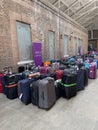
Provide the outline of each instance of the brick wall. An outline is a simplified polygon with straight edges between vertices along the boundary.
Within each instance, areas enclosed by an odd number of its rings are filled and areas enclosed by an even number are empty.
[[[56,59],[64,55],[64,35],[68,35],[69,36],[72,31],[73,33],[73,35],[71,39],[68,44],[69,49],[69,54],[72,55],[73,53],[73,45],[74,37],[79,38],[83,40],[83,52],[86,53],[87,51],[88,37],[87,32],[83,31],[82,28],[70,22],[63,18],[59,19],[58,15],[56,15],[54,11],[50,12],[52,11],[47,7],[40,3],[38,4],[29,0],[1,0],[0,5],[0,69],[1,69],[6,66],[10,66],[11,65],[16,66],[17,62],[19,61],[18,48],[17,34],[16,25],[16,21],[24,22],[30,24],[31,28],[31,32],[32,42],[36,42],[34,41],[40,42],[42,43],[43,55],[43,60],[48,60],[49,58],[49,49],[48,40],[49,42],[48,35],[48,31],[50,30],[55,32],[55,57]],[[59,39],[59,33],[62,34],[62,39]],[[59,42],[60,40],[60,44]]]

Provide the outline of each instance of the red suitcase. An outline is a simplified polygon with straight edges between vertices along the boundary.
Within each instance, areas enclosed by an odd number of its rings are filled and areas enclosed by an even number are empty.
[[[0,74],[0,93],[4,92],[3,91],[2,80],[3,74]]]
[[[62,79],[63,75],[63,70],[57,70],[56,73],[56,80],[61,79]]]

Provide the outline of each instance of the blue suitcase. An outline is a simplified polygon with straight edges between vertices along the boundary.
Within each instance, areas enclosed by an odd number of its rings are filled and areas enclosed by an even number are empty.
[[[84,88],[84,70],[80,69],[82,70],[78,70],[77,73],[77,86],[76,84],[77,91],[83,90]]]
[[[98,60],[95,59],[94,62],[96,62],[97,66],[97,70],[98,68]]]
[[[34,79],[24,79],[20,81],[19,84],[18,90],[19,92],[19,97],[22,102],[26,105],[29,105],[27,104],[31,103],[31,95],[30,84],[36,80]]]

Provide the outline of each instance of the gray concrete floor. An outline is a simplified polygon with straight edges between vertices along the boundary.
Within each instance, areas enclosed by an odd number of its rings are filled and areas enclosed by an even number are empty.
[[[69,100],[68,100],[61,98],[57,101],[55,105],[48,111],[44,111],[46,110],[39,109],[31,104],[27,106],[26,106],[18,100],[20,99],[11,100],[7,99],[4,94],[0,94],[0,130],[98,130],[98,79],[94,80],[90,80],[89,83],[88,87],[86,87],[84,91],[82,91],[78,92],[77,96]]]

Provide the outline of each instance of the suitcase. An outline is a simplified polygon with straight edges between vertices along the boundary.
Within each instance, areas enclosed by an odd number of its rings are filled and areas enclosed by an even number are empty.
[[[19,66],[18,69],[18,73],[23,73],[21,72],[25,71],[25,67],[23,66]]]
[[[81,69],[77,71],[77,86],[76,84],[77,91],[83,90],[84,88],[84,70]]]
[[[39,93],[38,89],[39,85],[39,80],[38,80],[36,81],[35,81],[30,84],[31,94],[31,103],[34,105],[39,106]]]
[[[57,70],[56,73],[56,80],[61,79],[62,79],[63,75],[63,70]]]
[[[40,73],[43,74],[47,74],[47,67],[40,67]]]
[[[55,104],[56,100],[55,90],[54,79],[50,77],[46,78],[42,80],[40,80],[39,85],[39,91],[38,89],[39,93],[39,107],[41,108],[49,110],[47,109],[49,109]]]
[[[36,80],[34,79],[24,79],[20,81],[19,82],[19,88],[18,86],[19,94],[19,98],[25,105],[29,105],[27,104],[31,103],[31,95],[30,84]]]
[[[4,92],[3,91],[3,89],[2,82],[3,74],[0,74],[0,93]]]
[[[62,93],[61,82],[59,82],[55,81],[55,87],[56,99],[57,100],[62,97]]]
[[[77,93],[76,86],[77,78],[77,74],[64,74],[62,80],[61,84],[62,86],[63,93],[62,94],[64,95],[61,95],[65,98],[70,99],[72,97],[76,96],[76,91]]]
[[[3,94],[5,94],[6,96],[7,90],[5,86],[6,86],[5,80],[5,76],[3,76],[2,78],[2,82],[3,92]]]
[[[12,99],[14,99],[18,97],[18,91],[17,84],[10,84],[12,85],[7,85],[6,88],[6,94],[7,98]]]
[[[88,84],[88,72],[90,70],[84,67],[82,68],[81,68],[84,72],[84,86],[87,86]]]
[[[89,70],[90,66],[90,63],[84,62],[85,69],[86,68],[88,68]]]
[[[18,83],[18,81],[22,79],[22,75],[20,74],[7,74],[9,75],[5,75],[4,78],[5,84],[8,85]]]
[[[54,62],[56,63],[52,63],[52,66],[51,64],[53,71],[54,69],[54,73],[56,70],[59,70],[59,67],[60,63],[58,62]]]
[[[96,62],[95,64],[94,62],[90,64],[89,73],[89,78],[92,79],[96,79],[97,75],[97,71]]]
[[[23,79],[22,78],[22,75],[20,74],[6,74],[8,75],[4,75],[2,78],[3,92],[6,96],[7,95],[9,90],[6,86],[13,85],[13,84],[17,84],[19,80]]]
[[[94,61],[97,65],[97,70],[98,68],[98,60],[95,59]]]
[[[28,78],[28,76],[30,73],[30,71],[29,70],[25,70],[24,72],[23,70],[22,77],[24,79]]]

